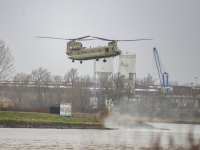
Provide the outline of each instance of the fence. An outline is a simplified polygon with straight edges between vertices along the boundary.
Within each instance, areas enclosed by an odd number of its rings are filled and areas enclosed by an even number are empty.
[[[29,112],[35,112],[46,113],[50,113],[50,107],[49,106],[45,107],[35,108],[25,108],[11,107],[5,107],[7,108],[3,107],[0,106],[0,111],[14,111]]]

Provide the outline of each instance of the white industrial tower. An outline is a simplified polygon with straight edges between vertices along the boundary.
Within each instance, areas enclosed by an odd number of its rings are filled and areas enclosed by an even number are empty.
[[[131,54],[128,52],[127,52],[124,54],[119,55],[119,68],[118,72],[123,75],[125,75],[125,77],[130,79],[131,80],[135,80],[136,76],[136,54]]]
[[[96,77],[97,80],[101,78],[106,78],[104,77],[109,78],[113,73],[113,58],[111,57],[109,58],[108,59],[107,57],[106,62],[102,62],[104,61],[101,59],[99,61],[95,61],[95,73],[97,76],[96,75],[97,79]]]

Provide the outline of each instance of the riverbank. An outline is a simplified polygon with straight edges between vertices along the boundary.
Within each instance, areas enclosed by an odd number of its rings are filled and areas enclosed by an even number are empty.
[[[92,117],[81,115],[83,116],[77,115],[73,115],[73,117],[66,117],[56,114],[45,113],[31,112],[27,112],[9,111],[0,111],[0,120],[7,120],[16,121],[33,122],[52,122],[69,123],[86,123],[90,124],[95,123],[93,124],[98,123],[95,119],[91,118]]]
[[[21,121],[5,120],[0,120],[0,128],[39,128],[46,129],[44,128],[53,129],[103,129],[103,124],[97,124],[81,123],[70,123],[54,122],[29,122]]]
[[[42,113],[30,112],[24,112],[4,111],[0,111],[0,128],[37,128],[48,129],[46,128],[53,129],[102,129],[106,130],[115,129],[119,129],[117,128],[123,125],[119,125],[116,121],[115,125],[108,127],[109,126],[104,127],[104,124],[100,122],[95,121],[94,119],[87,116],[89,118],[85,118],[84,115],[78,115],[80,116],[75,115],[72,117],[65,117],[55,114]],[[124,127],[128,129],[151,129],[149,130],[156,129],[156,128],[152,126],[145,123],[146,122],[137,121],[131,122],[133,121],[127,121],[125,125],[123,124]]]
[[[87,118],[82,115],[83,116],[80,116],[66,117],[55,114],[42,113],[30,112],[4,111],[0,111],[0,127],[3,128],[45,128],[64,129],[102,129],[104,125],[99,122],[97,122],[92,118]]]

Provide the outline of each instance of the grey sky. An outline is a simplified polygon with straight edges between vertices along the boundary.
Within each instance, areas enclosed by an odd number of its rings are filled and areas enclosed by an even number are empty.
[[[35,38],[35,36],[48,36],[66,38],[74,38],[89,35],[97,36],[110,39],[131,39],[152,38],[154,41],[126,42],[118,42],[119,49],[123,51],[127,50],[137,55],[136,62],[136,72],[138,78],[146,77],[149,72],[153,77],[158,78],[157,72],[153,55],[153,47],[157,48],[160,57],[165,69],[170,75],[170,80],[177,81],[181,84],[188,82],[195,82],[195,77],[199,77],[200,84],[200,71],[199,67],[200,63],[200,1],[198,0],[146,0],[98,0],[55,0],[45,0],[41,1],[37,0],[0,0],[0,39],[4,40],[9,47],[15,59],[14,63],[17,73],[31,73],[31,71],[40,67],[47,69],[55,75],[63,75],[73,67],[78,69],[80,75],[84,75],[88,74],[93,77],[93,60],[88,61],[84,61],[82,65],[77,60],[73,64],[65,53],[67,41],[62,40],[40,39]],[[88,47],[94,47],[98,45],[104,46],[108,43],[104,41],[97,40],[95,41],[88,41],[82,42],[83,46]],[[114,58],[114,71],[118,71],[118,58]]]

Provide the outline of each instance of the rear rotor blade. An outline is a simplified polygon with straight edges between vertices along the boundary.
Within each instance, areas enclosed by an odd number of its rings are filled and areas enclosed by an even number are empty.
[[[106,41],[111,41],[115,42],[122,41],[135,41],[148,40],[154,40],[152,39],[142,39],[128,40],[112,40],[98,37],[94,37],[92,36],[90,37],[94,38]]]
[[[118,41],[136,41],[149,40],[154,40],[152,39],[136,39],[134,40],[115,40]]]
[[[96,37],[90,36],[93,38],[95,38],[106,41],[113,41],[113,40],[101,38],[100,37]]]

